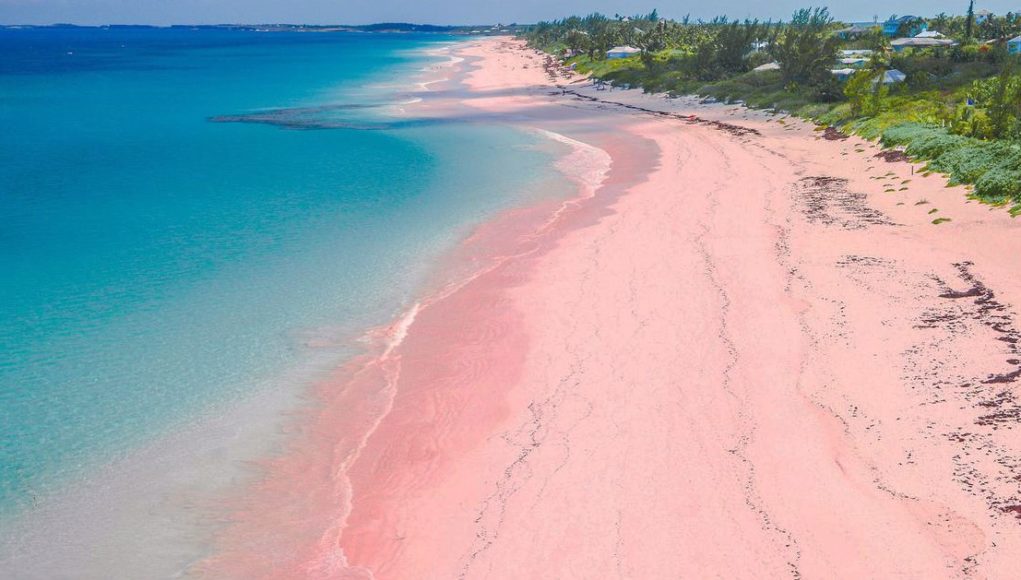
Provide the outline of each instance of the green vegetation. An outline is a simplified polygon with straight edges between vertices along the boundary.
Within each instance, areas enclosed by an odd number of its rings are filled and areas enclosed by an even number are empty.
[[[1012,216],[1021,213],[1021,68],[1016,55],[1009,54],[1006,40],[1021,34],[1021,15],[992,16],[977,23],[973,16],[938,15],[928,19],[900,19],[897,29],[903,35],[926,27],[955,42],[951,45],[893,51],[880,26],[850,28],[833,20],[825,8],[797,10],[788,22],[732,21],[724,17],[703,21],[661,19],[655,11],[646,15],[610,18],[597,14],[541,23],[523,33],[532,46],[561,56],[579,71],[615,85],[642,87],[645,91],[696,95],[785,112],[904,150],[909,157],[926,163],[926,172],[938,171],[948,175],[952,184],[972,184],[974,196],[989,203],[1010,204]],[[618,45],[633,46],[641,51],[632,58],[606,59],[606,52]],[[840,64],[840,50],[863,50],[861,63]],[[883,82],[889,71],[900,71],[894,82]],[[830,71],[855,66],[853,74]],[[764,70],[754,69],[775,62]]]

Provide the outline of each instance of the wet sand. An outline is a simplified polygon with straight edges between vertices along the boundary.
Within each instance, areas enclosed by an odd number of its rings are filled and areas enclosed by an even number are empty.
[[[304,417],[287,453],[266,462],[263,482],[239,495],[232,522],[217,539],[218,554],[193,571],[212,578],[317,578],[1005,578],[1015,576],[1021,551],[1020,327],[1016,319],[1020,287],[1021,226],[1004,212],[968,200],[965,191],[858,140],[833,138],[794,118],[622,90],[600,91],[510,39],[486,39],[458,45],[455,72],[470,91],[440,82],[416,114],[483,116],[547,134],[571,151],[558,162],[579,190],[571,201],[522,208],[481,227],[451,259],[473,275],[433,289],[406,317],[379,333],[378,346],[317,389],[321,410]]]

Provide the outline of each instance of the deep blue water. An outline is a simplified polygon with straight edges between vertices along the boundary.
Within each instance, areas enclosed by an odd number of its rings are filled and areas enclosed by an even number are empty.
[[[53,29],[0,30],[0,515],[88,476],[90,469],[215,407],[243,399],[258,389],[287,388],[273,379],[306,359],[305,341],[310,335],[340,340],[395,316],[410,304],[432,261],[480,221],[506,207],[523,203],[549,175],[547,154],[535,148],[534,137],[504,127],[473,123],[393,123],[386,106],[403,98],[408,74],[437,61],[420,51],[452,40],[443,36],[271,33],[203,29]]]

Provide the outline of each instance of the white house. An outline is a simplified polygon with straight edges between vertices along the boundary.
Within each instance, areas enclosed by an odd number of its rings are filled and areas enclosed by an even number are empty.
[[[851,68],[843,68],[841,69],[835,69],[831,70],[831,74],[839,81],[845,81],[857,72],[857,69]]]
[[[914,36],[914,38],[934,38],[939,39],[946,38],[945,35],[938,31],[932,30],[926,30]]]
[[[894,84],[906,81],[906,74],[896,69],[891,69],[884,72],[881,81],[884,84]]]
[[[1021,54],[1021,36],[1019,36],[1008,40],[1007,45],[1009,54],[1015,54],[1013,55]]]
[[[754,68],[751,72],[762,72],[776,70],[780,70],[780,64],[774,61],[774,62],[767,63]]]
[[[618,46],[610,49],[607,53],[607,59],[617,59],[626,58],[634,55],[640,53],[640,49],[629,46]]]
[[[908,48],[924,48],[947,47],[956,45],[956,42],[950,39],[942,38],[916,37],[910,37],[906,38],[901,38],[891,41],[891,45],[895,52],[900,52]]]
[[[880,26],[875,23],[857,23],[848,28],[837,31],[837,35],[841,38],[846,40],[860,37],[870,32]]]

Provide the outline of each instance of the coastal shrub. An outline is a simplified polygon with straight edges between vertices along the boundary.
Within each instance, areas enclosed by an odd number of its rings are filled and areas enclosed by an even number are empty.
[[[894,53],[891,57],[890,66],[905,73],[910,77],[914,74],[926,74],[938,77],[944,77],[954,72],[953,62],[946,58],[939,58],[931,51],[909,54],[903,53]]]
[[[881,111],[889,91],[889,86],[875,81],[881,73],[872,69],[864,69],[852,75],[845,83],[843,91],[849,102],[852,116],[859,116],[864,115],[871,116],[877,115]]]
[[[996,167],[988,170],[975,182],[975,190],[980,197],[993,201],[1021,200],[1021,171]]]
[[[778,70],[777,71],[754,72],[702,85],[693,91],[697,94],[711,97],[724,101],[740,100],[754,108],[772,108],[801,114],[802,109],[814,102],[807,94],[791,90],[784,82]]]
[[[888,127],[889,123],[882,118],[878,117],[868,117],[856,118],[848,123],[848,127],[851,132],[869,140],[873,140],[880,139]]]
[[[942,128],[913,123],[906,123],[888,128],[883,132],[880,140],[883,145],[890,147],[899,146],[903,147],[910,156],[918,158],[933,159],[947,152],[960,147],[970,142],[969,138],[950,134]]]
[[[601,76],[601,78],[615,86],[621,86],[625,85],[635,87],[648,85],[643,71],[634,68],[626,68],[622,67]],[[650,90],[646,86],[646,91]]]
[[[677,92],[685,87],[689,83],[683,73],[679,71],[669,71],[657,77],[647,88],[647,92]]]
[[[911,95],[907,96],[888,97],[882,105],[881,110],[872,116],[853,119],[849,121],[851,131],[868,139],[880,139],[886,132],[892,128],[908,124],[928,126],[936,126],[944,120],[945,114],[942,107],[922,97]]]
[[[892,127],[882,134],[881,143],[886,146],[899,146],[904,145],[931,129],[917,124],[908,123]]]
[[[1019,116],[1021,116],[1021,75],[1017,74],[1013,65],[1004,68],[1001,74],[987,79],[975,82],[970,90],[980,105],[984,108],[989,120],[989,133],[980,136],[998,138],[1016,137],[1018,133]]]
[[[970,144],[944,153],[930,162],[929,166],[938,171],[950,175],[952,184],[974,184],[995,162],[989,156],[987,149],[980,144]]]
[[[818,120],[824,116],[828,115],[833,109],[832,105],[828,103],[809,103],[802,106],[795,111],[797,115],[803,117],[814,120]]]
[[[993,129],[992,123],[985,110],[962,105],[959,109],[951,127],[952,131],[957,134],[977,138],[985,138],[991,136]]]
[[[968,138],[948,133],[944,130],[934,128],[927,131],[918,131],[915,137],[908,142],[905,149],[908,155],[916,158],[935,159],[947,153],[964,147],[972,141]]]
[[[828,126],[837,126],[842,124],[853,117],[850,104],[845,103],[834,105],[828,105],[826,112],[819,115],[816,119],[821,123]]]
[[[984,200],[998,202],[1021,199],[1021,146],[1003,141],[984,141],[950,133],[943,128],[910,123],[889,128],[882,134],[881,142],[886,146],[903,146],[907,154],[913,158],[929,160],[927,169],[947,174],[952,184],[974,184],[976,196]]]
[[[1021,145],[1014,143],[1004,143],[1005,147],[1000,150],[996,156],[997,162],[994,168],[1007,171],[1016,171],[1021,172]],[[1005,152],[1002,149],[1007,149]]]

